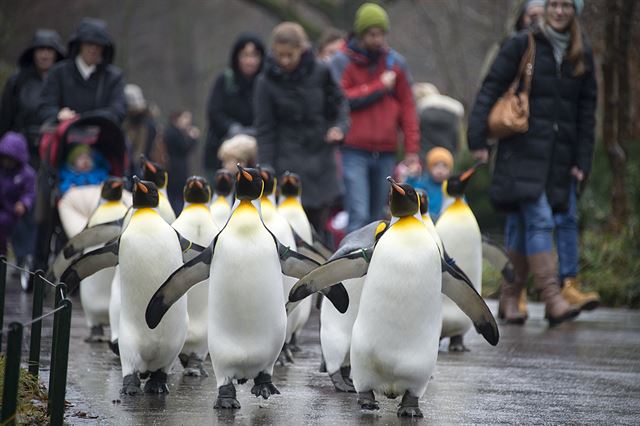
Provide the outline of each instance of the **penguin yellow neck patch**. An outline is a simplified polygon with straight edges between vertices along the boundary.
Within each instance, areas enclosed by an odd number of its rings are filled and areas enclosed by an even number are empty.
[[[157,213],[154,209],[150,208],[140,208],[135,211],[133,215],[134,217],[149,214],[157,214]]]
[[[456,198],[454,202],[444,211],[446,212],[457,213],[461,213],[469,211],[470,209],[466,202],[463,201],[462,198]]]
[[[424,227],[424,225],[420,220],[413,216],[407,216],[405,217],[399,218],[397,222],[396,221],[392,228],[403,228],[401,229],[410,228],[415,228]]]
[[[301,205],[300,204],[297,198],[289,196],[284,199],[281,204],[282,207],[298,207]]]
[[[192,203],[185,207],[184,210],[185,210],[204,209],[208,211],[208,210],[207,206],[203,203]]]
[[[214,202],[214,204],[222,204],[226,206],[229,206],[229,202],[227,201],[226,197],[222,196],[218,196]]]

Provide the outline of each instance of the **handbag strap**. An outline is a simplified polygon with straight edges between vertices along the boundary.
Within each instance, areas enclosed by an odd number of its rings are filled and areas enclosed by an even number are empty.
[[[521,78],[524,77],[524,83],[522,92],[528,94],[530,93],[532,77],[533,76],[535,53],[535,43],[532,32],[528,32],[528,46],[521,60],[517,74],[509,89],[511,93],[515,94],[519,85]]]

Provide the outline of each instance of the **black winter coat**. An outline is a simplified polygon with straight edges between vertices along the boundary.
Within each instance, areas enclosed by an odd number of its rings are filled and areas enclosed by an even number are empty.
[[[259,76],[256,84],[255,107],[259,163],[272,165],[279,177],[286,171],[294,172],[300,175],[302,180],[302,202],[305,207],[316,208],[325,206],[335,201],[341,195],[335,158],[335,146],[325,142],[326,131],[332,127],[340,127],[346,136],[349,124],[347,100],[325,64],[315,60],[311,52],[307,51],[303,54],[299,68],[290,73],[286,73],[277,65],[272,57],[267,57],[263,73]]]
[[[597,91],[592,50],[585,44],[585,74],[573,77],[573,65],[566,58],[558,69],[554,58],[552,46],[540,30],[535,30],[534,35],[536,46],[534,68],[530,97],[529,131],[499,141],[494,171],[490,189],[490,199],[497,209],[507,211],[516,210],[519,202],[536,200],[545,190],[550,206],[556,211],[567,210],[571,180],[570,169],[575,165],[586,174],[590,172],[594,144],[595,114]],[[468,143],[471,150],[487,148],[487,118],[492,107],[513,81],[528,43],[527,33],[519,33],[505,42],[482,85],[469,118]]]
[[[78,113],[91,112],[105,116],[118,124],[122,123],[127,110],[122,71],[111,64],[115,53],[115,49],[103,22],[85,17],[69,42],[69,57],[55,65],[49,72],[45,80],[38,112],[42,122],[56,117],[60,109],[67,107]],[[84,80],[75,63],[82,42],[90,42],[99,44],[103,46],[103,58],[102,63],[98,64],[96,71],[91,74],[88,80]]]

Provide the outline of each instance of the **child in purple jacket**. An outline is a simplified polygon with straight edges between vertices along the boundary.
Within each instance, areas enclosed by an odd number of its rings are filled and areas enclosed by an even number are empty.
[[[35,199],[35,171],[28,163],[29,157],[26,140],[21,134],[13,132],[6,132],[0,140],[0,254],[7,255],[7,242],[20,217],[33,207]]]

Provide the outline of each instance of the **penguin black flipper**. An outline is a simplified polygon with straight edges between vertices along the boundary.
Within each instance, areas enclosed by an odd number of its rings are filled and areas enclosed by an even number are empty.
[[[442,265],[442,269],[452,275],[457,280],[442,280],[442,292],[452,300],[472,321],[477,332],[483,336],[491,345],[496,346],[499,340],[499,331],[494,317],[485,302],[473,286],[470,280],[466,275],[445,252],[446,260],[443,258]]]
[[[341,313],[345,313],[347,311],[349,304],[349,297],[347,292],[342,283],[338,283],[338,284],[328,287],[320,291],[327,299],[331,301],[332,305]],[[287,314],[288,315],[302,302],[299,300],[294,302],[288,301],[286,302],[285,306]]]
[[[502,276],[509,282],[513,282],[515,278],[515,274],[514,267],[509,258],[506,252],[502,246],[484,234],[482,236],[482,250],[483,258],[489,262],[489,264],[501,272]]]
[[[156,328],[169,308],[185,294],[193,286],[209,278],[211,265],[215,246],[217,240],[217,236],[211,244],[195,257],[173,272],[154,294],[148,304],[145,313],[145,318],[148,326],[152,329]]]
[[[178,231],[174,229],[178,237],[180,244],[183,256],[183,264],[193,259],[203,252],[206,248],[195,243],[182,236]]]
[[[316,268],[298,281],[292,288],[289,294],[289,302],[295,302],[301,300],[312,294],[351,278],[358,278],[366,275],[374,251],[374,247],[362,248],[337,258],[333,259],[322,265]]]
[[[84,254],[74,261],[61,275],[61,281],[67,285],[68,292],[71,293],[79,286],[80,281],[103,269],[116,266],[118,262],[119,238],[111,242],[100,248]]]
[[[119,236],[121,232],[123,220],[119,219],[111,222],[101,224],[86,228],[67,242],[67,243],[57,256],[47,274],[49,276],[55,279],[60,278],[63,273],[83,252],[86,248],[103,244],[113,240]]]
[[[312,259],[320,264],[324,263],[329,258],[322,255],[314,246],[310,245],[297,233],[295,231],[293,228],[291,228],[297,248],[297,252],[307,257]]]

